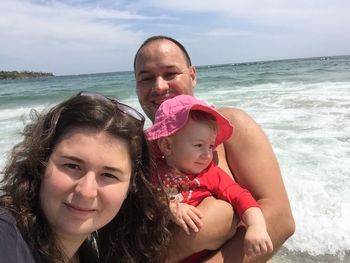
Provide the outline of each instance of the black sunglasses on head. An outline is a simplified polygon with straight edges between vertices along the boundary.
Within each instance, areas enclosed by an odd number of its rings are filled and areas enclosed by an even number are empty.
[[[135,109],[130,106],[127,105],[120,102],[116,99],[114,98],[110,98],[98,93],[88,92],[82,91],[77,94],[77,96],[81,96],[90,97],[94,99],[107,102],[112,102],[120,112],[124,113],[138,121],[143,125],[145,121],[145,119],[143,115]]]

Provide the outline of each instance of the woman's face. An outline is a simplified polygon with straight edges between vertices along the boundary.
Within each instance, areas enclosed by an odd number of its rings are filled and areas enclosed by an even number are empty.
[[[91,233],[107,224],[115,217],[127,196],[131,175],[131,161],[127,142],[120,138],[115,138],[103,132],[99,132],[90,128],[82,127],[68,130],[57,143],[49,159],[41,185],[40,192],[41,207],[52,228],[59,238],[74,240],[78,239],[83,240]]]

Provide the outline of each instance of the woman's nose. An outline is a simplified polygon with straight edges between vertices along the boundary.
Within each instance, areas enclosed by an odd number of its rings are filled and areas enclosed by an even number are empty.
[[[83,197],[88,198],[95,198],[97,195],[98,190],[98,186],[95,173],[91,172],[88,172],[82,177],[78,180],[75,188],[75,192]]]

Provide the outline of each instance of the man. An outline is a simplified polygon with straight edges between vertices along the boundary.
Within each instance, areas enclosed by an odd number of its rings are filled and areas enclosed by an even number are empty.
[[[241,186],[249,190],[258,201],[267,222],[268,231],[273,242],[274,252],[294,233],[295,226],[294,221],[276,157],[266,136],[254,120],[243,111],[231,108],[222,108],[218,110],[235,126],[234,135],[222,145],[217,148],[216,163],[235,178]],[[181,94],[192,95],[196,84],[196,71],[184,47],[174,39],[163,36],[156,36],[148,39],[142,44],[135,57],[134,64],[136,83],[136,90],[141,106],[149,118],[153,121],[158,107],[165,100]],[[177,262],[196,252],[207,249],[221,248],[214,253],[210,254],[206,262],[246,262],[266,262],[274,253],[254,258],[248,258],[243,255],[243,238],[245,229],[241,226],[236,229],[236,223],[230,206],[221,201],[208,198],[198,207],[204,215],[203,220],[203,226],[199,232],[187,236],[179,231],[174,231],[174,235],[169,252],[169,262]]]

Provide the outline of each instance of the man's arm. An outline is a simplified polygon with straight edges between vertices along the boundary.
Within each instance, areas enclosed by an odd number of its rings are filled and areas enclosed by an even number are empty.
[[[168,256],[167,263],[178,262],[197,252],[207,249],[214,250],[218,249],[220,247],[235,234],[237,223],[238,220],[234,217],[232,206],[228,203],[224,201],[216,199],[212,197],[206,197],[197,208],[202,212],[203,216],[202,221],[203,225],[199,232],[196,233],[192,232],[191,235],[187,235],[180,227],[174,224],[171,230],[172,234],[171,243],[168,249]]]
[[[244,188],[248,189],[257,200],[261,208],[266,220],[268,232],[273,242],[274,250],[272,253],[253,259],[249,259],[249,262],[266,262],[294,232],[295,226],[287,194],[283,182],[279,166],[271,145],[267,138],[259,126],[252,118],[242,111],[230,108],[224,108],[219,110],[235,127],[234,135],[224,143],[225,148],[218,146],[218,165],[227,172],[231,171],[239,184]],[[226,262],[239,262],[238,258],[242,258],[243,246],[243,239],[245,232],[244,228],[240,228],[234,237],[225,244],[212,258],[211,262],[223,262],[223,258],[229,260]]]

